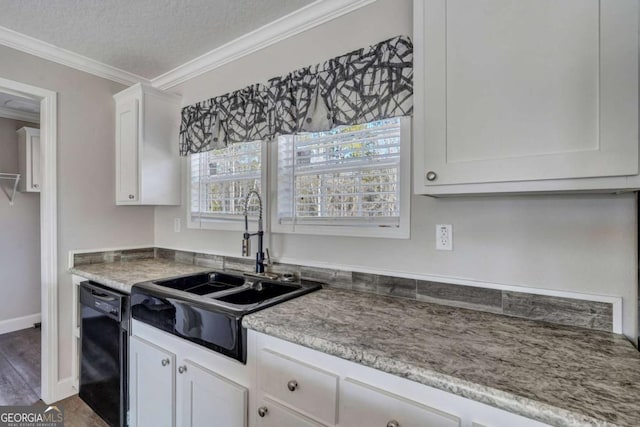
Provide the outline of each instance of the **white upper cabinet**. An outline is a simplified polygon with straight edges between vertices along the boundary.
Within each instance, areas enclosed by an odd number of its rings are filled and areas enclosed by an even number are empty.
[[[538,191],[609,190],[640,188],[638,152],[638,0],[415,0],[414,5],[414,32],[415,54],[414,185],[416,193],[434,195]]]
[[[116,205],[179,205],[181,201],[180,180],[180,163],[178,149],[178,141],[180,117],[180,98],[145,85],[137,84],[115,95],[116,111]]]
[[[22,192],[40,192],[40,177],[41,173],[40,158],[40,130],[28,127],[23,127],[17,131],[18,137],[19,168],[20,178],[18,186],[18,190]]]

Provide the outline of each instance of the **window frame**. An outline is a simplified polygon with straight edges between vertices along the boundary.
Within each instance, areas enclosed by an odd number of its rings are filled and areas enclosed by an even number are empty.
[[[192,161],[191,154],[186,159],[187,166],[186,167],[185,184],[183,188],[186,188],[187,228],[196,230],[201,229],[207,230],[244,231],[244,220],[242,217],[234,218],[224,218],[224,214],[217,217],[194,219],[192,215],[191,196],[191,183]],[[265,231],[269,232],[269,202],[268,198],[269,188],[269,176],[268,172],[270,159],[269,152],[269,143],[261,142],[261,189],[260,193],[263,205],[263,226]],[[252,231],[257,227],[258,218],[254,215],[249,215],[249,226]]]
[[[269,143],[269,154],[268,169],[272,172],[268,173],[268,183],[269,189],[268,193],[270,209],[268,218],[271,232],[281,234],[316,235],[405,239],[410,239],[411,194],[411,168],[412,132],[411,117],[400,117],[400,150],[399,181],[400,212],[399,227],[389,227],[360,225],[356,226],[344,225],[298,224],[294,222],[290,224],[281,224],[278,217],[278,198],[277,177],[278,147],[276,141]],[[354,217],[353,221],[358,221]]]

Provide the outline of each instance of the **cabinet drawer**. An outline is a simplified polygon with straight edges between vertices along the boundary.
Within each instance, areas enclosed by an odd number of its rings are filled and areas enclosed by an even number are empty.
[[[340,426],[351,427],[389,426],[398,427],[460,427],[460,419],[456,417],[438,410],[370,386],[351,379],[346,379],[341,386],[340,409]]]
[[[328,424],[336,424],[337,400],[338,376],[263,348],[260,355],[259,368],[258,373],[260,386],[263,392],[285,403],[295,409],[299,410]]]
[[[324,427],[324,425],[317,423],[310,419],[272,401],[268,399],[264,399],[258,409],[257,426],[262,427]]]

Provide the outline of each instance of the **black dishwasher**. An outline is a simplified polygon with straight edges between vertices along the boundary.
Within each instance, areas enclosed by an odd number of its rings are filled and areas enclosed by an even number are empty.
[[[127,380],[128,372],[129,296],[89,281],[80,283],[81,331],[81,356],[79,397],[112,427],[125,427],[128,398]]]

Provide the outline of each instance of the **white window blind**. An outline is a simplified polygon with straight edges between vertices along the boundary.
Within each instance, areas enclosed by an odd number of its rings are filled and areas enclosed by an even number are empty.
[[[194,154],[190,155],[191,169],[191,216],[193,220],[238,220],[242,218],[244,205],[243,198],[251,189],[256,189],[260,192],[262,171],[262,141],[257,141],[242,143],[235,143],[223,149]],[[251,205],[249,209],[250,213],[255,207]]]
[[[277,143],[277,221],[281,224],[290,224],[400,227],[400,204],[401,118],[395,118],[359,125],[342,127],[326,132],[311,133],[280,137]]]

